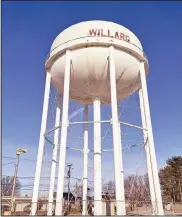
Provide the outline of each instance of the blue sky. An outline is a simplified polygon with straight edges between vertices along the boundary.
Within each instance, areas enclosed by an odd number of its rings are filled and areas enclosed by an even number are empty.
[[[28,153],[21,157],[36,160],[41,118],[45,79],[44,64],[52,43],[56,36],[63,30],[73,24],[83,21],[96,19],[112,21],[125,26],[135,33],[140,40],[148,57],[150,66],[150,73],[147,80],[153,127],[158,164],[159,167],[163,167],[167,158],[176,155],[182,155],[182,103],[181,99],[182,87],[181,83],[182,75],[181,70],[182,42],[181,38],[182,34],[182,28],[181,24],[182,16],[182,6],[181,2],[73,2],[33,2],[2,2],[2,99],[3,103],[2,110],[2,127],[3,156],[8,156],[15,157],[15,152],[18,147],[28,147]],[[145,161],[140,156],[138,152],[134,150],[132,152],[124,154],[124,165],[127,171],[136,172],[136,164],[144,165]],[[35,162],[21,161],[20,164],[19,176],[34,176],[35,166]],[[68,153],[68,160],[72,160],[75,166],[73,174],[81,178],[82,159],[79,153]],[[124,119],[130,118],[132,122],[138,122],[136,109],[131,113],[127,112],[123,113]],[[111,153],[103,157],[103,164],[109,169],[112,158]],[[13,164],[3,166],[3,174],[8,174],[13,175]],[[46,145],[48,155],[47,159],[51,159],[51,147]],[[126,132],[130,135],[130,139],[133,143],[135,137],[131,130]],[[3,158],[3,164],[13,161]],[[108,170],[103,173],[110,177]],[[103,109],[103,116],[108,115]],[[109,141],[104,143],[109,148]],[[74,105],[69,110],[74,110]],[[76,131],[74,135],[79,134]]]

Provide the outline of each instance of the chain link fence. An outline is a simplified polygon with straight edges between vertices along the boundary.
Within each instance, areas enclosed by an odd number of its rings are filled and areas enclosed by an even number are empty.
[[[126,201],[126,215],[152,215],[152,209],[151,202],[149,201]],[[63,200],[63,215],[66,216],[82,215],[82,202],[81,198],[79,198],[71,197],[69,203],[68,200]],[[105,215],[112,216],[116,215],[116,209],[117,209],[115,200],[113,199],[109,199],[105,197],[105,198],[102,199],[102,215]],[[18,216],[28,216],[30,215],[31,207],[31,203],[18,201],[20,202],[15,202],[15,212],[11,214],[13,215]],[[182,215],[182,203],[178,202],[179,203],[172,203],[163,202],[164,211],[165,215]],[[47,214],[48,208],[48,204],[47,200],[39,200],[37,204],[37,210],[36,215],[41,216],[46,216]],[[92,199],[88,199],[87,202],[87,211],[86,215],[93,216],[94,214],[94,200]],[[9,206],[5,205],[2,204],[2,215],[8,215],[10,208]],[[52,214],[54,217],[55,213],[55,205],[56,201],[54,200],[52,207]]]

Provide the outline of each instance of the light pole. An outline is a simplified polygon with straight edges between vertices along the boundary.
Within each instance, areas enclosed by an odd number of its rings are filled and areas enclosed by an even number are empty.
[[[15,166],[15,170],[14,174],[13,185],[11,199],[11,203],[10,216],[11,214],[14,210],[14,197],[16,182],[17,175],[19,163],[19,158],[21,153],[26,153],[27,151],[27,149],[23,148],[25,149],[22,149],[18,148],[16,152],[17,158]]]

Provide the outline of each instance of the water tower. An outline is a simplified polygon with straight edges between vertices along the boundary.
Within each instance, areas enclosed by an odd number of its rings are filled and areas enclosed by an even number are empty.
[[[56,205],[55,215],[62,215],[63,207],[62,208],[64,177],[64,172],[66,156],[67,134],[68,124],[68,113],[69,99],[85,104],[84,137],[84,158],[83,162],[84,166],[83,177],[83,215],[86,215],[87,203],[87,185],[88,153],[88,122],[88,106],[93,105],[93,120],[92,122],[94,130],[94,215],[102,215],[102,206],[101,201],[102,197],[101,168],[101,124],[102,122],[100,114],[103,105],[110,104],[112,112],[112,119],[106,121],[112,123],[114,163],[116,204],[117,215],[125,215],[124,179],[123,174],[122,151],[120,128],[121,123],[118,118],[118,111],[117,102],[138,91],[139,95],[141,112],[143,137],[144,137],[148,173],[153,214],[159,215],[163,215],[163,208],[158,173],[154,144],[147,90],[146,79],[149,67],[147,58],[144,52],[141,44],[137,37],[128,29],[113,22],[101,21],[96,20],[79,23],[68,28],[59,34],[53,42],[50,52],[45,64],[46,78],[45,91],[38,153],[32,201],[31,215],[35,215],[37,206],[39,184],[44,146],[44,135],[46,128],[47,117],[49,101],[50,85],[51,83],[63,97],[61,128],[60,148]],[[52,162],[48,212],[49,216],[52,212],[53,190],[56,165]],[[60,119],[60,109],[58,105],[56,112],[56,117],[55,126],[58,126]],[[54,140],[58,143],[58,132],[55,131]],[[53,158],[55,158],[57,151],[57,147],[54,147]],[[131,93],[131,86],[134,86]]]

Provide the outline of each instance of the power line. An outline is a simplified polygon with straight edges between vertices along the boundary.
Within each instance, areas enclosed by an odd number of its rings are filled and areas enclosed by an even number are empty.
[[[7,164],[2,164],[2,166],[5,166],[10,164],[14,164],[16,162],[12,161],[14,162],[5,163]]]
[[[27,161],[36,162],[36,160],[35,160],[24,158],[19,159],[22,160]],[[17,159],[14,157],[2,156],[2,158],[11,159]]]
[[[24,158],[21,158],[20,161],[29,161],[30,162],[35,163],[38,161],[36,160]],[[1,157],[3,158],[15,160],[16,158],[15,157],[3,156]],[[46,163],[52,163],[52,161],[46,161],[44,160],[41,162]],[[67,164],[69,164],[68,162]]]
[[[33,175],[32,177],[30,176],[31,177],[27,176],[19,176],[16,178],[21,179],[34,179]],[[48,180],[51,178],[49,177],[40,177],[40,179],[44,180]],[[79,180],[77,181],[82,181],[82,179],[75,177],[69,177],[72,179]],[[14,176],[6,175],[2,175],[2,177],[12,177]],[[68,178],[66,175],[64,178]],[[56,180],[58,177],[55,177]]]

